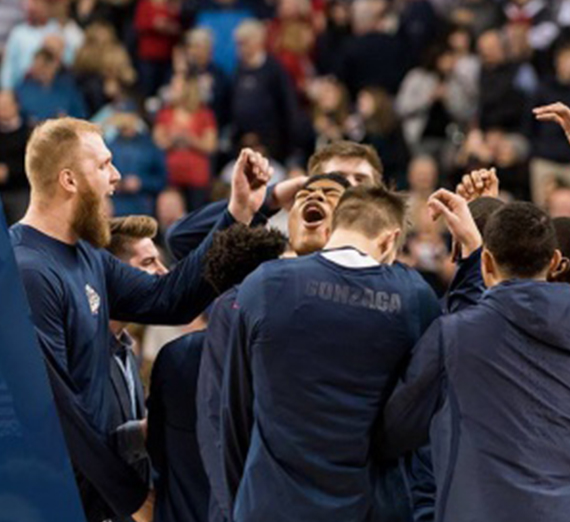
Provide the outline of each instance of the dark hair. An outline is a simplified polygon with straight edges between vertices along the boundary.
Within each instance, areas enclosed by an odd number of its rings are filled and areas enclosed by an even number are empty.
[[[366,187],[360,186],[348,189],[340,199],[333,216],[333,230],[341,227],[359,231],[369,238],[373,238],[388,226],[396,226],[402,230],[402,241],[405,235],[407,220],[407,201],[405,196],[382,186],[374,187]]]
[[[493,213],[506,204],[503,201],[497,198],[491,197],[481,197],[469,203],[469,208],[476,225],[480,233],[482,234],[484,230],[488,220]]]
[[[41,48],[36,52],[35,57],[36,59],[39,58],[46,62],[51,64],[57,62],[57,56],[50,50],[46,48]]]
[[[335,182],[347,189],[351,187],[351,185],[345,177],[340,174],[336,172],[333,172],[325,174],[319,174],[311,176],[303,186],[304,189],[310,187],[312,184],[321,180],[330,180]]]
[[[133,243],[139,240],[147,238],[153,239],[156,235],[158,230],[158,223],[154,218],[144,215],[132,215],[124,217],[114,218],[110,220],[111,240],[107,248],[108,251],[120,259],[125,260],[132,256],[132,247]]]
[[[546,213],[531,203],[525,202],[517,202],[505,205],[491,215],[485,227],[483,236],[485,247],[490,251],[500,268],[511,277],[523,278],[531,278],[536,276],[547,269],[557,246],[556,233],[551,219]]]
[[[268,230],[263,227],[250,227],[239,223],[233,225],[228,229],[215,234],[212,245],[204,259],[204,277],[218,293],[222,293],[235,285],[239,284],[260,265],[264,262],[276,259],[285,252],[287,244],[287,238],[278,230],[273,228]]]
[[[310,158],[308,164],[308,170],[310,175],[323,174],[322,169],[322,164],[334,158],[354,159],[353,158],[365,160],[371,165],[374,171],[375,183],[378,185],[382,184],[383,166],[381,159],[375,149],[369,145],[365,145],[350,141],[337,141],[325,146],[314,153]]]

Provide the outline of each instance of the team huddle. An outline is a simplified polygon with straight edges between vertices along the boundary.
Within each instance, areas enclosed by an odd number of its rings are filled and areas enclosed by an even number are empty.
[[[267,158],[244,148],[233,169],[231,198],[199,209],[176,223],[166,238],[177,264],[167,270],[153,242],[157,223],[143,215],[107,220],[104,205],[120,178],[98,127],[81,120],[63,118],[44,122],[35,129],[26,148],[26,170],[33,191],[25,218],[10,229],[12,242],[50,379],[86,516],[89,521],[124,520],[252,522],[507,522],[566,521],[570,507],[570,269],[568,241],[570,219],[553,219],[532,203],[503,203],[500,198],[494,169],[467,173],[455,193],[440,188],[427,202],[433,220],[442,219],[451,236],[458,270],[444,298],[440,300],[420,274],[398,260],[407,229],[406,196],[384,187],[382,162],[371,147],[342,141],[317,150],[308,163],[309,177],[269,185],[272,172]],[[210,306],[207,329],[181,337],[161,350],[152,372],[150,394],[145,405],[127,324],[187,324]],[[534,110],[538,120],[563,125],[570,120],[570,108],[557,104]],[[263,225],[281,208],[288,209],[288,237]]]

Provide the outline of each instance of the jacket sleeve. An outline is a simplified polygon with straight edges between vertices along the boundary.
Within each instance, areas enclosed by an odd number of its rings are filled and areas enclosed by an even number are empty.
[[[143,324],[184,324],[189,322],[205,309],[215,297],[215,292],[203,277],[203,259],[212,243],[215,232],[229,227],[235,222],[229,212],[224,212],[206,238],[197,249],[180,261],[171,272],[163,276],[153,276],[123,263],[107,252],[102,252],[105,269],[107,290],[109,298],[110,315],[113,320],[136,322]]]
[[[467,258],[460,261],[458,268],[445,297],[445,303],[446,313],[452,313],[460,311],[470,306],[477,304],[486,289],[481,272],[481,249],[478,249]]]
[[[229,344],[229,351],[224,374],[221,404],[221,421],[222,461],[229,513],[232,513],[233,506],[244,470],[250,443],[253,420],[253,398],[252,377],[248,350],[253,340],[251,324],[243,308],[238,308],[231,330]]]
[[[171,226],[167,232],[166,237],[166,242],[171,253],[176,260],[180,260],[198,247],[203,240],[210,232],[222,215],[227,211],[228,200],[222,200],[210,204],[196,210],[186,215]],[[272,194],[272,188],[269,187],[264,204],[258,213],[255,215],[251,225],[253,226],[265,224],[269,218],[276,214],[279,210],[271,209],[268,204]]]
[[[439,407],[442,399],[442,389],[444,381],[444,374],[442,336],[442,319],[437,319],[420,340],[413,350],[411,360],[403,376],[396,386],[384,409],[382,427],[381,445],[378,452],[385,458],[397,458],[408,452],[416,449],[428,442],[431,419]]]
[[[228,503],[224,483],[220,449],[221,445],[221,425],[220,412],[222,381],[223,377],[226,349],[230,335],[231,319],[234,314],[233,305],[236,295],[232,292],[233,297],[230,301],[225,294],[217,300],[212,309],[209,319],[200,366],[198,381],[196,401],[197,421],[197,435],[202,461],[210,483],[212,497],[223,512],[226,519],[231,519],[230,514],[227,510]]]
[[[163,388],[164,360],[166,352],[161,350],[153,366],[150,384],[150,392],[147,400],[148,418],[147,448],[153,467],[159,474],[164,472],[166,464],[165,443],[165,434],[166,422],[164,414],[163,397]]]

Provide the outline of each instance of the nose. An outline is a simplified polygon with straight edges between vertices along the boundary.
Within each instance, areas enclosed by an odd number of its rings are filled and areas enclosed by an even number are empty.
[[[113,185],[117,185],[120,180],[121,180],[121,175],[120,173],[112,163],[111,165],[111,174],[110,183]]]
[[[167,274],[169,271],[159,259],[156,264],[157,264],[157,269],[156,273],[161,276]]]
[[[323,202],[327,201],[323,190],[318,189],[314,191],[313,191],[308,195],[307,200],[317,200]]]

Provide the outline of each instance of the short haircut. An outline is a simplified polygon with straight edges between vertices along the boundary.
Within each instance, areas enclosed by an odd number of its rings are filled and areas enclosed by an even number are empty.
[[[351,187],[351,185],[347,179],[341,175],[337,173],[331,173],[327,174],[320,174],[311,176],[303,186],[303,188],[308,188],[314,183],[323,180],[330,180],[335,182],[347,189]]]
[[[497,198],[491,197],[480,197],[469,203],[469,208],[476,225],[482,235],[488,220],[493,213],[506,204],[503,201]]]
[[[483,237],[485,247],[490,251],[501,270],[511,277],[527,279],[537,276],[548,268],[557,246],[557,241],[555,229],[551,219],[546,213],[531,203],[525,202],[516,202],[505,205],[491,215],[485,227]]]
[[[555,229],[558,244],[558,248],[561,252],[563,256],[570,259],[570,217],[559,217],[553,219],[553,225]]]
[[[40,59],[48,63],[52,64],[57,62],[57,56],[50,50],[46,48],[40,48],[35,54],[34,58],[36,59]]]
[[[309,175],[323,174],[323,164],[334,158],[351,159],[361,159],[367,161],[372,167],[374,171],[374,178],[375,184],[382,185],[383,165],[381,160],[375,149],[369,145],[365,145],[350,141],[337,141],[325,146],[317,151],[310,157],[308,165]]]
[[[371,239],[375,237],[384,229],[388,227],[396,227],[402,230],[401,240],[403,241],[407,226],[407,201],[405,196],[382,186],[368,187],[359,186],[348,189],[341,198],[334,212],[332,229],[342,228],[359,231],[367,237]]]
[[[62,169],[75,167],[77,158],[77,150],[80,143],[81,135],[85,133],[94,133],[102,135],[101,127],[87,121],[68,117],[56,119],[49,119],[38,125],[33,131],[27,144],[25,162],[26,172],[33,191],[45,194],[53,193],[59,174]]]
[[[152,239],[156,236],[158,229],[158,224],[156,220],[150,216],[140,215],[133,215],[129,216],[110,219],[111,240],[107,250],[120,259],[126,261],[133,255],[132,246],[136,241],[147,238]]]
[[[287,245],[287,238],[277,229],[266,229],[262,227],[249,227],[243,224],[234,224],[228,229],[215,234],[212,245],[205,257],[204,264],[204,277],[219,294],[242,282],[248,275],[264,262],[276,259],[284,253]]]

